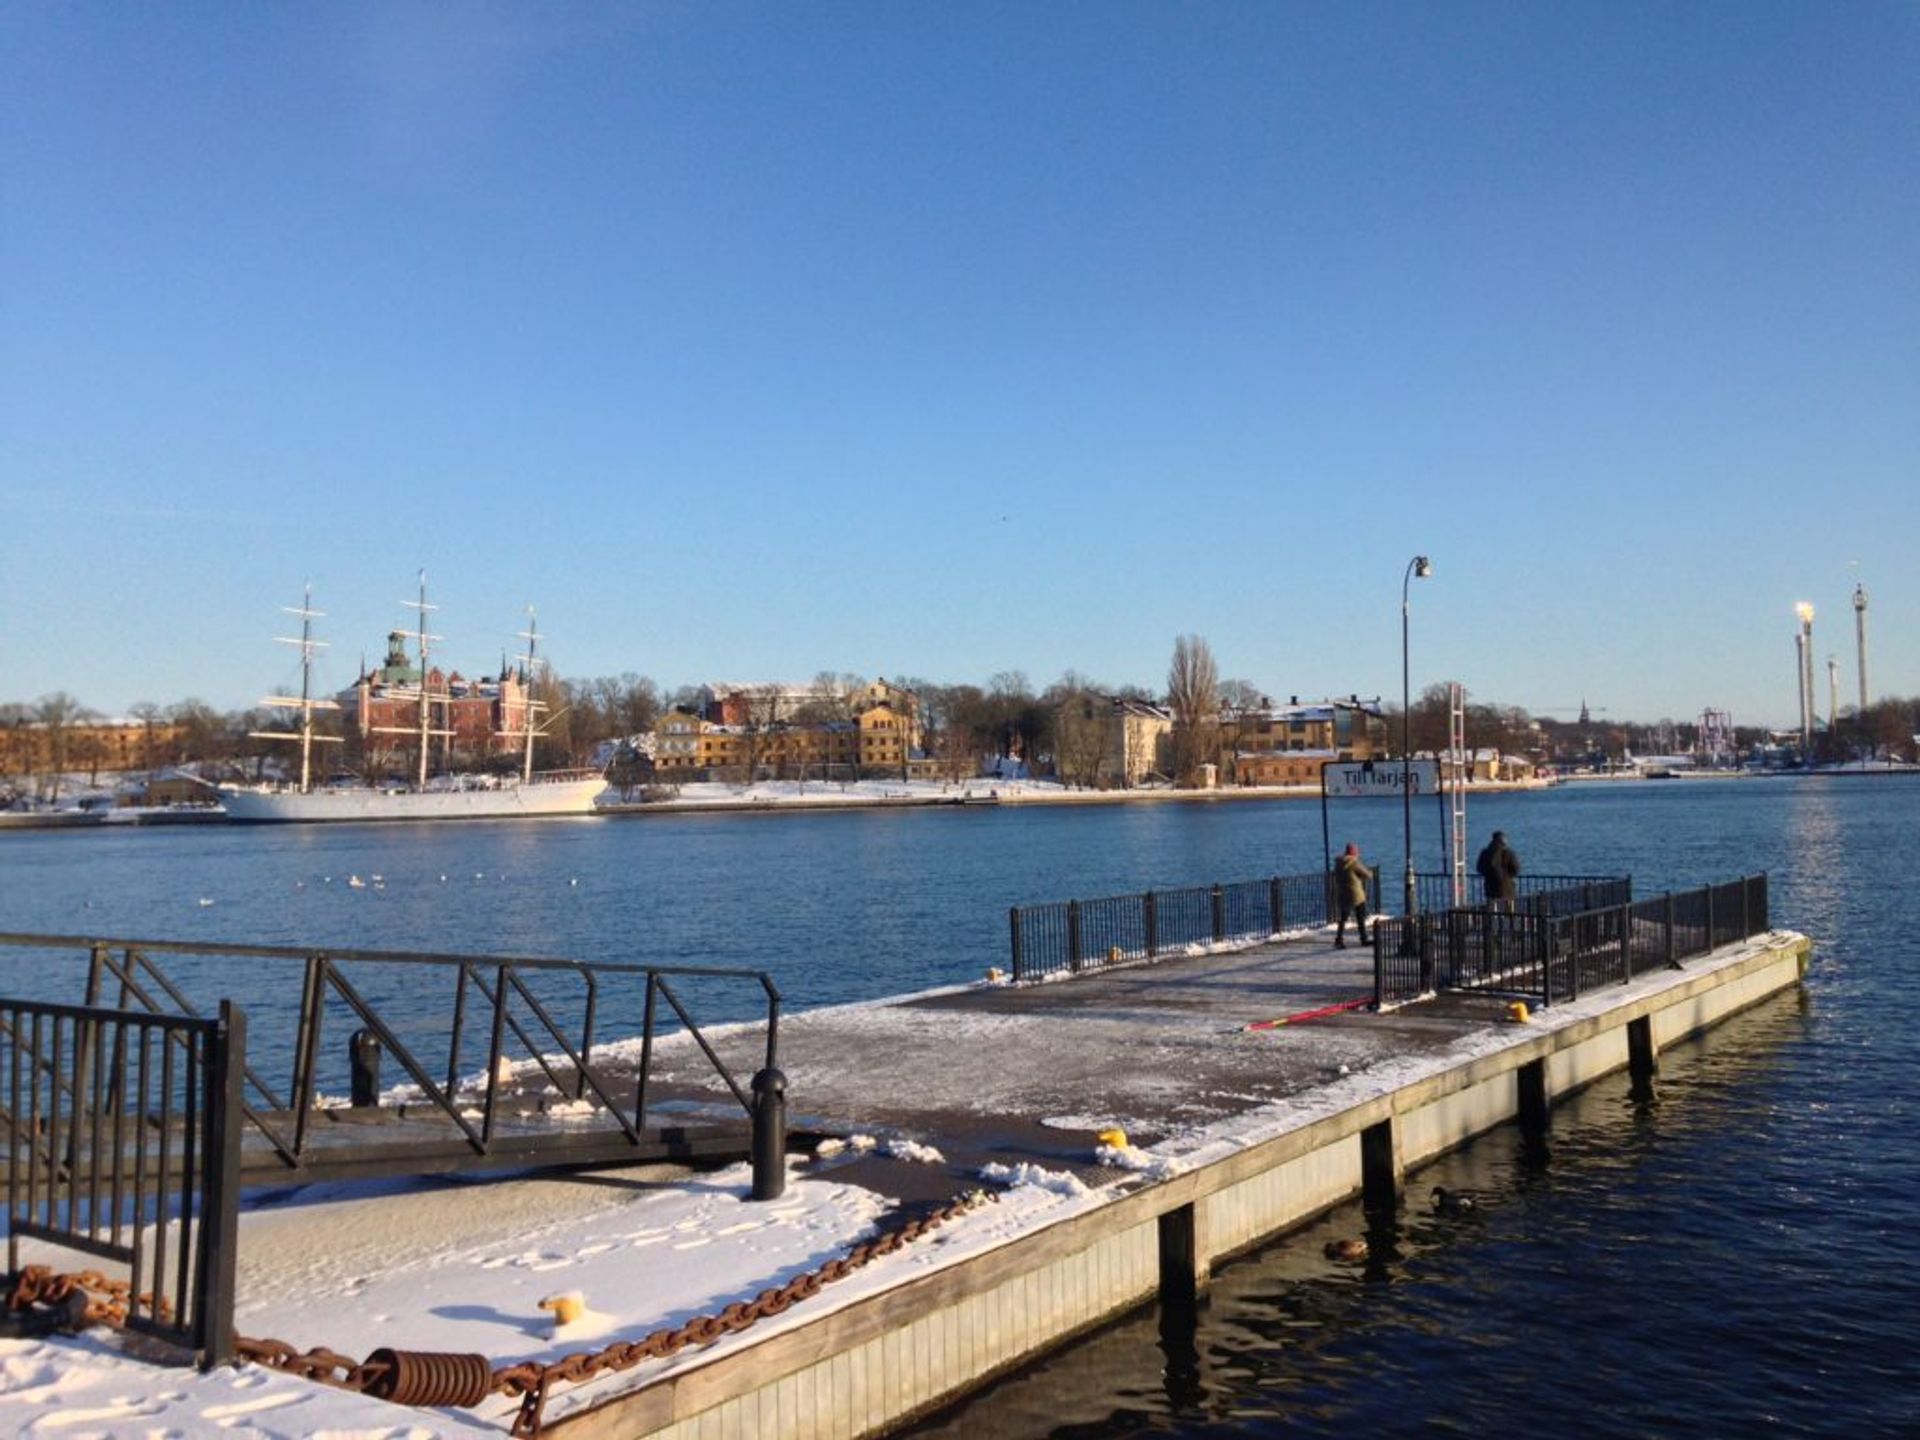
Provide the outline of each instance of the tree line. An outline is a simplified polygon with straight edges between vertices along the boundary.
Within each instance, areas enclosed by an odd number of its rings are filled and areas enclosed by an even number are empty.
[[[1116,698],[1162,705],[1173,717],[1171,778],[1189,782],[1201,764],[1229,759],[1241,718],[1271,703],[1251,681],[1223,677],[1204,637],[1177,637],[1162,688],[1108,684],[1070,670],[1043,688],[1018,669],[996,672],[983,683],[942,684],[922,677],[893,677],[893,685],[913,694],[922,749],[954,780],[976,774],[983,761],[1015,757],[1068,778],[1097,772],[1108,741],[1107,717]],[[535,676],[534,695],[545,705],[535,764],[548,769],[584,765],[618,741],[650,732],[670,708],[697,709],[702,691],[690,685],[668,690],[644,674],[567,679],[544,669]],[[1532,715],[1522,706],[1486,702],[1470,695],[1464,708],[1467,746],[1565,763],[1616,763],[1629,754],[1691,752],[1700,740],[1697,721],[1628,722]],[[141,701],[128,714],[146,736],[134,759],[146,771],[188,764],[215,774],[258,777],[286,747],[260,735],[288,728],[284,717],[262,707],[223,712],[195,697],[167,705]],[[95,711],[63,691],[28,702],[0,703],[0,784],[12,788],[34,773],[98,775],[111,757]],[[1861,712],[1849,707],[1819,736],[1814,759],[1830,761],[1869,755],[1914,759],[1920,697],[1885,697]],[[855,673],[821,672],[800,702],[757,716],[762,725],[849,722],[866,680]],[[316,729],[343,741],[325,750],[330,768],[370,776],[396,769],[394,744],[364,745],[335,712],[316,712]],[[1449,744],[1449,687],[1437,683],[1420,691],[1403,723],[1414,751],[1439,751]],[[485,753],[445,757],[462,768],[512,770],[519,758],[510,746]],[[1398,751],[1403,722],[1398,705],[1383,706],[1389,750]],[[1741,755],[1767,739],[1758,727],[1741,727],[1733,737]],[[31,746],[20,741],[27,727],[42,733]]]

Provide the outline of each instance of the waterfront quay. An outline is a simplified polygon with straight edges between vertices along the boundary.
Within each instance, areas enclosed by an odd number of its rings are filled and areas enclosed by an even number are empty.
[[[1001,979],[778,1017],[577,1047],[585,1067],[513,1042],[503,1006],[481,1099],[468,1077],[437,1124],[449,1140],[466,1124],[517,1144],[469,1168],[507,1167],[507,1178],[316,1190],[296,1172],[265,1188],[256,1141],[248,1197],[223,1241],[239,1355],[321,1356],[310,1370],[271,1376],[276,1404],[332,1395],[332,1411],[288,1410],[312,1425],[373,1424],[396,1408],[298,1380],[370,1367],[382,1352],[410,1352],[461,1383],[389,1394],[443,1435],[488,1428],[587,1436],[867,1436],[901,1428],[1070,1339],[1141,1306],[1192,1307],[1217,1264],[1359,1197],[1390,1224],[1419,1166],[1507,1122],[1544,1139],[1556,1100],[1618,1070],[1651,1085],[1661,1049],[1801,982],[1812,950],[1805,937],[1768,928],[1765,879],[1753,877],[1676,897],[1629,898],[1556,917],[1541,909],[1468,925],[1387,922],[1372,947],[1335,948],[1325,926],[1167,946],[1148,963],[1074,940],[1062,978],[1018,986]],[[625,1143],[606,1123],[644,1075],[651,1098],[646,1143],[711,1127],[723,1154],[743,1154],[739,1075],[770,1083],[775,1020],[789,1144],[727,1171],[612,1168]],[[374,1104],[302,1103],[389,1156],[366,1174],[426,1169],[432,1106],[390,1090]],[[541,1126],[600,1168],[572,1178],[513,1176],[512,1167],[555,1163]],[[1376,1010],[1370,1004],[1410,963],[1429,969],[1442,986]],[[576,1293],[594,1324],[542,1326],[546,1288]],[[539,980],[528,961],[468,1004]],[[332,984],[329,966],[384,963],[341,957],[305,971],[313,994]],[[1255,888],[1288,915],[1296,894],[1277,878]],[[295,1157],[316,1174],[340,1153],[324,1143]],[[1516,1018],[1515,995],[1545,990],[1554,1002]],[[1237,915],[1236,887],[1214,887],[1216,917]],[[1179,908],[1165,891],[1155,908],[1163,941]],[[178,1372],[154,1371],[151,1387],[179,1401]],[[1515,939],[1545,942],[1536,979]],[[1496,975],[1473,958],[1501,956]]]
[[[941,1150],[944,1166],[891,1165],[894,1191],[975,1185],[981,1161],[1074,1176],[1086,1186],[982,1250],[897,1275],[895,1283],[809,1302],[768,1325],[635,1374],[635,1389],[553,1418],[551,1433],[584,1436],[859,1436],[883,1433],[1139,1305],[1190,1305],[1216,1264],[1357,1197],[1392,1207],[1418,1166],[1504,1123],[1547,1134],[1554,1101],[1622,1069],[1651,1084],[1661,1049],[1802,982],[1812,951],[1807,937],[1773,930],[1513,1021],[1509,1001],[1493,995],[1446,995],[1380,1015],[1357,1009],[1261,1031],[1245,1024],[1340,1004],[1371,983],[1364,952],[1334,952],[1323,935],[1016,990],[975,989],[796,1016],[782,1038],[796,1112],[894,1133]],[[1103,1155],[1095,1128],[1121,1127],[1140,1156]],[[888,1162],[867,1157],[838,1163],[885,1186]]]

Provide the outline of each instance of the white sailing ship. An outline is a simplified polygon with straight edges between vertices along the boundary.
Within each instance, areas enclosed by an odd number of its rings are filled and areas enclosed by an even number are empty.
[[[300,743],[299,786],[221,786],[220,798],[229,820],[245,823],[475,819],[592,814],[606,781],[595,772],[569,771],[534,773],[534,743],[542,732],[536,714],[547,707],[527,694],[520,707],[521,725],[512,735],[523,745],[520,775],[462,774],[429,775],[429,758],[433,740],[451,738],[453,731],[433,724],[432,706],[442,700],[430,692],[428,612],[423,571],[418,601],[408,603],[419,612],[420,626],[407,636],[418,644],[418,676],[402,696],[417,705],[418,724],[410,728],[369,727],[383,733],[406,733],[417,739],[417,773],[413,784],[313,784],[313,747],[341,741],[314,731],[314,711],[340,709],[336,701],[312,696],[313,654],[327,643],[313,639],[312,621],[324,614],[312,609],[310,587],[300,608],[287,610],[303,620],[300,639],[282,638],[302,651],[301,696],[269,696],[261,703],[300,712],[298,731],[253,732],[256,738]],[[530,608],[524,679],[531,686],[538,636]]]

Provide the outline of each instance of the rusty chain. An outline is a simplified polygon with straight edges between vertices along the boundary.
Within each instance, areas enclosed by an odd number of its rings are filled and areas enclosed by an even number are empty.
[[[376,1350],[362,1361],[322,1346],[302,1351],[282,1340],[235,1337],[235,1352],[240,1358],[315,1382],[412,1405],[473,1405],[493,1393],[522,1399],[511,1434],[530,1438],[540,1433],[545,1402],[554,1386],[575,1384],[708,1344],[776,1315],[881,1257],[898,1250],[995,1196],[978,1188],[854,1246],[843,1255],[743,1301],[630,1341],[617,1341],[598,1350],[573,1353],[552,1362],[527,1361],[486,1369],[482,1357]],[[86,1321],[122,1326],[133,1298],[128,1285],[90,1270],[62,1275],[43,1266],[29,1266],[19,1276],[8,1306],[14,1310],[60,1304],[76,1292],[87,1294]]]
[[[44,1265],[27,1265],[20,1272],[6,1306],[9,1311],[18,1312],[37,1306],[52,1308],[64,1305],[77,1294],[85,1297],[84,1319],[88,1323],[124,1327],[131,1309],[142,1307],[170,1320],[173,1306],[163,1298],[158,1299],[150,1292],[133,1293],[130,1283],[90,1270],[70,1273],[56,1272]]]

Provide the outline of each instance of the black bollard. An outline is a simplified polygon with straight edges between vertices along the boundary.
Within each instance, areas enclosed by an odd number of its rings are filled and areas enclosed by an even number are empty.
[[[351,1095],[351,1103],[355,1108],[374,1107],[379,1103],[381,1047],[378,1037],[370,1029],[362,1028],[353,1033],[349,1041],[349,1056]]]
[[[778,1199],[784,1194],[786,1174],[785,1156],[787,1134],[785,1096],[787,1079],[779,1069],[769,1068],[755,1074],[751,1083],[754,1100],[751,1145],[753,1178],[751,1200],[768,1201]]]

